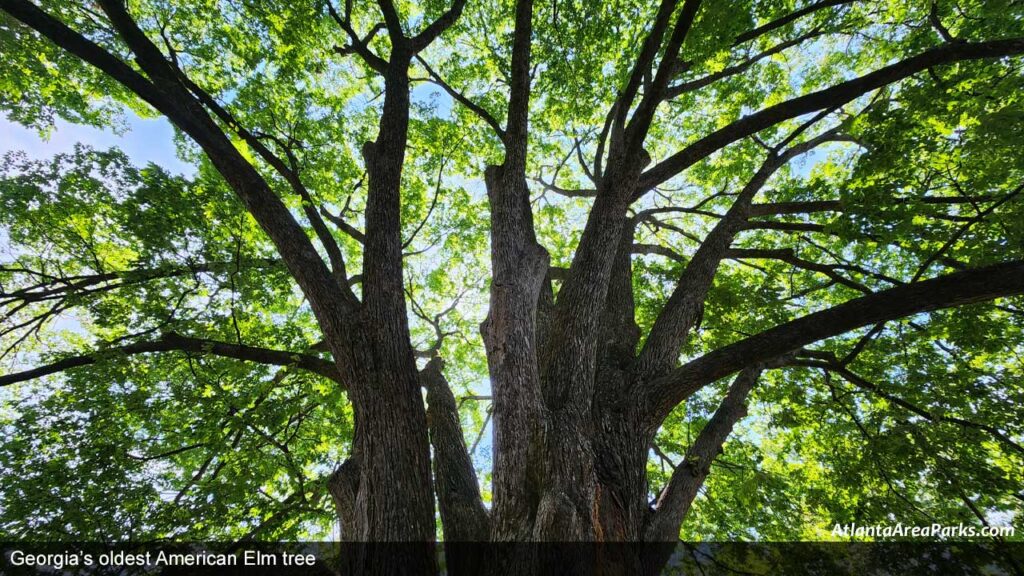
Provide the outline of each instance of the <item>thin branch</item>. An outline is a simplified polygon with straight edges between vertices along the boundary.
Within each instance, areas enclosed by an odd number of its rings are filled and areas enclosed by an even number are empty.
[[[151,353],[178,351],[200,354],[207,354],[264,364],[283,366],[295,366],[320,375],[340,383],[341,379],[337,369],[333,362],[307,354],[261,348],[183,336],[173,333],[166,333],[156,340],[97,350],[91,353],[73,356],[29,370],[0,376],[0,386],[6,386],[34,379],[79,367],[90,365],[121,356]]]
[[[427,223],[437,204],[442,188],[443,176],[443,172],[448,158],[442,154],[439,168],[438,169],[437,181],[433,197],[430,205],[426,214],[413,231],[410,236],[402,245],[402,251],[409,247],[423,227]]]
[[[349,37],[351,43],[346,47],[338,48],[334,50],[342,55],[346,55],[349,51],[353,51],[359,55],[367,65],[379,73],[383,74],[387,68],[388,62],[370,50],[368,43],[379,30],[383,29],[382,25],[375,26],[365,38],[361,38],[354,29],[351,22],[351,4],[346,2],[346,13],[344,19],[334,7],[332,0],[326,2],[329,15]]]
[[[1022,183],[1005,196],[979,212],[962,226],[935,252],[919,267],[912,280],[914,281],[920,278],[935,261],[945,255],[945,252],[976,224],[992,213],[998,208],[1011,200],[1024,191],[1024,183]]]
[[[841,211],[841,202],[837,200],[824,200],[822,201],[788,202],[782,202],[755,204],[751,205],[750,214],[751,217],[775,215],[798,214],[802,214],[820,212],[837,211]]]
[[[732,248],[727,253],[727,258],[740,259],[748,258],[753,259],[773,259],[788,263],[798,268],[821,273],[838,283],[867,294],[873,292],[864,285],[848,278],[837,272],[844,267],[840,265],[827,265],[799,258],[792,249],[754,249]]]
[[[725,68],[717,72],[698,78],[670,86],[665,93],[665,99],[676,98],[684,94],[703,88],[723,79],[742,73],[750,68],[756,63],[823,34],[822,30],[817,29],[779,44],[739,63]]]
[[[806,351],[811,358],[815,358],[820,360],[794,360],[791,364],[800,366],[820,368],[836,374],[859,389],[867,391],[933,423],[948,422],[962,427],[985,431],[1018,453],[1024,454],[1024,447],[1012,439],[1005,433],[990,425],[948,415],[939,415],[883,390],[878,385],[855,373],[842,363],[831,352],[811,351]]]
[[[426,71],[432,82],[440,87],[456,101],[475,114],[493,129],[500,139],[504,140],[505,136],[505,131],[497,120],[485,109],[471,100],[448,84],[418,53],[415,58]]]
[[[757,38],[772,31],[782,27],[798,19],[826,8],[852,3],[857,0],[824,0],[809,5],[763,25],[757,27],[741,34],[736,37],[733,44],[735,46]]]

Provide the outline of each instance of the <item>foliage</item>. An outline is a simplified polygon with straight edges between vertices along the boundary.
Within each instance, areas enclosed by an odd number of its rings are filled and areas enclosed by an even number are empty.
[[[0,197],[2,361],[8,374],[78,355],[94,355],[95,364],[0,388],[0,538],[11,539],[307,538],[329,536],[336,520],[324,479],[349,452],[353,411],[339,384],[307,371],[191,352],[124,355],[119,346],[172,334],[325,357],[316,319],[267,238],[199,147],[180,134],[180,155],[197,166],[194,176],[173,175],[157,166],[134,166],[122,152],[79,145],[73,153],[35,160],[14,152],[3,159]],[[908,317],[826,340],[813,348],[841,357],[867,343],[844,368],[863,379],[855,383],[814,361],[770,371],[754,392],[750,415],[728,442],[682,530],[684,539],[829,540],[835,522],[888,523],[892,517],[922,524],[1013,523],[1023,535],[1024,305],[1019,297]],[[797,259],[734,258],[722,264],[684,358],[692,358],[784,322],[871,292],[957,269],[1024,258],[1023,74],[1019,57],[941,65],[856,99],[826,116],[846,137],[796,159],[772,177],[754,204],[835,200],[832,210],[757,217],[735,240],[734,248],[788,250]],[[149,37],[257,139],[291,161],[312,197],[305,201],[239,137],[233,144],[258,168],[314,240],[307,204],[348,226],[330,230],[357,275],[367,188],[360,145],[376,136],[383,83],[362,59],[339,48],[347,42],[323,2],[130,0],[128,7]],[[430,78],[440,79],[503,122],[515,4],[505,0],[470,2],[456,24],[413,65],[412,116],[401,190],[406,289],[414,346],[440,353],[456,397],[488,393],[486,360],[478,329],[486,314],[490,234],[484,168],[502,160],[501,143],[489,126]],[[645,147],[656,163],[707,133],[754,111],[859,76],[942,43],[926,2],[842,2],[737,45],[736,36],[810,3],[789,1],[706,2],[683,49],[678,85],[722,73],[721,79],[679,94],[662,105]],[[564,0],[535,8],[528,168],[537,234],[556,268],[570,265],[593,199],[588,194],[605,117],[627,77],[658,6],[651,2]],[[646,336],[686,263],[765,158],[764,143],[778,143],[810,117],[801,115],[710,155],[634,203],[637,245],[657,245],[663,252],[634,255],[635,319]],[[0,18],[0,107],[9,119],[48,134],[57,119],[121,130],[128,112],[151,117],[156,111],[112,80],[3,14]],[[727,383],[721,382],[680,405],[662,426],[648,468],[652,499],[715,409]],[[988,0],[936,3],[946,32],[966,42],[1024,36],[1020,3]],[[86,5],[45,0],[39,5],[115,55],[133,61],[103,15]],[[464,435],[470,445],[485,433],[487,402],[461,402]],[[412,30],[440,15],[446,4],[398,2],[401,17]],[[353,25],[364,34],[381,18],[376,3],[352,1]],[[368,45],[382,55],[391,41],[379,32]],[[757,58],[782,42],[800,38],[799,45]],[[794,224],[790,230],[757,227],[764,220]]]

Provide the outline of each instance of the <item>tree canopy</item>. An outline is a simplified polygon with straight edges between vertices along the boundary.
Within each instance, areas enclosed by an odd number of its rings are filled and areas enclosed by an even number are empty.
[[[344,510],[329,483],[357,445],[357,420],[391,398],[386,385],[362,385],[360,358],[382,372],[403,364],[353,343],[400,314],[424,387],[432,442],[448,421],[472,461],[490,522],[521,504],[494,502],[495,493],[536,479],[504,471],[521,448],[495,427],[529,414],[530,389],[547,412],[636,401],[649,417],[642,499],[669,531],[687,540],[828,540],[835,523],[1020,524],[1024,506],[1024,106],[1024,5],[1013,0],[527,1],[130,0],[89,2],[0,0],[0,108],[8,119],[47,134],[58,120],[120,130],[129,116],[166,116],[176,127],[177,153],[196,168],[186,176],[86,143],[47,159],[9,152],[0,165],[0,470],[0,534],[5,539],[330,539]],[[541,367],[518,381],[517,325],[531,331],[522,355]],[[444,446],[434,443],[434,484],[447,487]],[[548,439],[583,422],[568,417],[544,428]],[[371,350],[390,350],[389,338],[370,336]],[[444,494],[435,531],[446,535]],[[534,298],[521,315],[518,289]],[[490,534],[518,534],[513,522]]]

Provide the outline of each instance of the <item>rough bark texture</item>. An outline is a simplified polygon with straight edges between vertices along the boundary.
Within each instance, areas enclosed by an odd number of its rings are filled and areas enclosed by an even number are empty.
[[[503,165],[487,167],[485,179],[491,210],[491,251],[492,273],[490,312],[482,328],[493,392],[494,434],[493,495],[491,537],[494,542],[522,542],[534,539],[533,526],[543,472],[535,461],[544,439],[536,341],[537,308],[549,263],[547,252],[536,242],[525,174],[527,141],[530,71],[529,67],[532,27],[532,1],[517,2],[511,68],[511,90],[504,139],[506,155]],[[500,563],[510,574],[524,568],[522,558],[503,558]]]
[[[464,440],[456,401],[441,372],[443,363],[437,358],[433,358],[420,374],[427,392],[428,414],[431,442],[434,449],[434,471],[442,523],[445,528],[445,542],[486,542],[489,538],[489,515],[483,504],[475,472]]]

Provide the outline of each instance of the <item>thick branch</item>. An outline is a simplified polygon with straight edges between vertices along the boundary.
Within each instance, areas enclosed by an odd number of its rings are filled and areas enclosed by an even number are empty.
[[[467,450],[461,427],[456,401],[442,373],[443,362],[435,356],[420,373],[420,378],[427,392],[428,420],[434,455],[433,459],[436,491],[446,542],[489,541],[489,517],[481,498],[477,477]]]
[[[359,541],[360,535],[357,530],[358,524],[356,502],[360,482],[359,459],[354,456],[345,460],[332,474],[328,480],[327,487],[334,503],[339,522],[341,541],[346,542],[352,542]],[[347,558],[344,562],[352,562]]]
[[[355,52],[363,59],[366,64],[376,71],[383,74],[387,67],[388,62],[375,54],[369,47],[368,43],[379,30],[383,29],[384,25],[377,25],[364,39],[360,37],[353,27],[351,21],[351,14],[347,9],[344,19],[335,9],[332,2],[328,1],[327,6],[330,16],[349,37],[350,45],[346,47],[336,47],[335,51],[342,55],[346,55],[350,52]]]
[[[175,65],[180,80],[197,99],[237,134],[268,164],[282,176],[302,201],[302,207],[317,237],[327,254],[333,272],[337,278],[343,293],[352,306],[357,305],[358,300],[347,284],[347,270],[344,258],[339,245],[331,234],[321,216],[316,209],[311,195],[300,177],[297,159],[288,145],[276,137],[270,136],[285,151],[288,163],[274,153],[262,142],[261,138],[240,124],[230,112],[222,106],[208,93],[186,76],[183,70]]]
[[[525,170],[529,109],[529,101],[531,89],[532,14],[533,8],[533,0],[518,0],[516,4],[515,17],[515,30],[513,41],[511,63],[511,80],[507,122],[504,137],[506,152],[505,164],[515,171]]]
[[[852,300],[832,308],[805,316],[706,354],[648,383],[641,395],[641,402],[652,411],[650,425],[657,426],[674,406],[707,384],[752,364],[790,352],[817,341],[836,336],[860,327],[928,311],[985,301],[1024,293],[1024,261],[1014,261],[1001,264],[969,270],[896,287]]]
[[[672,0],[665,0],[661,5],[651,32],[646,39],[629,81],[616,103],[607,171],[599,182],[595,202],[590,212],[582,237],[556,305],[553,334],[546,352],[543,376],[545,399],[550,409],[574,412],[573,418],[581,418],[586,414],[593,395],[593,376],[601,331],[598,327],[609,292],[614,264],[618,253],[621,273],[628,270],[631,238],[623,239],[623,231],[627,225],[626,210],[636,179],[650,158],[643,146],[656,109],[675,69],[679,53],[701,5],[700,0],[685,0],[677,15],[668,40],[662,42],[678,3]],[[630,120],[625,124],[629,109],[664,42],[664,51],[656,70]],[[614,315],[625,318],[625,309]]]
[[[624,227],[610,278],[605,304],[599,326],[600,333],[598,345],[598,364],[601,374],[605,370],[620,371],[627,368],[635,357],[636,347],[641,335],[635,320],[635,300],[633,286],[633,277],[632,254],[634,250],[633,240],[637,223],[636,219],[631,219]],[[604,385],[604,390],[599,389],[598,394],[607,394],[611,403],[621,398],[620,379],[610,378],[598,383],[599,386]]]
[[[664,182],[723,147],[786,120],[812,112],[841,106],[868,92],[903,79],[931,67],[960,61],[1010,56],[1024,52],[1024,38],[1012,38],[985,42],[949,44],[927,50],[917,55],[854,79],[774,105],[742,118],[698,140],[646,171],[641,177],[638,187],[638,195]]]
[[[682,263],[686,261],[685,257],[677,252],[667,247],[655,244],[639,243],[634,243],[632,249],[632,253],[637,254],[646,254],[663,256],[671,260]]]
[[[533,5],[531,0],[517,0],[515,10],[515,25],[511,66],[511,88],[505,137],[505,157],[502,165],[486,167],[485,178],[490,208],[492,282],[490,288],[490,309],[481,329],[485,345],[494,398],[494,433],[493,498],[491,536],[493,541],[526,541],[533,532],[533,500],[530,496],[530,451],[536,444],[542,407],[537,355],[537,311],[549,263],[548,253],[537,243],[525,172],[529,102],[531,86],[530,69]]]
[[[389,357],[377,360],[392,368],[394,374],[402,374],[407,386],[411,386],[415,374],[404,293],[401,214],[403,169],[408,143],[410,95],[408,72],[411,57],[397,44],[391,51],[389,64],[384,76],[384,100],[376,141],[363,143],[362,151],[367,173],[367,190],[362,277],[364,317],[376,328],[368,334],[382,350],[386,350]],[[381,1],[381,7],[391,6],[390,1]]]
[[[746,225],[752,201],[771,176],[793,158],[808,151],[832,138],[836,130],[831,130],[805,142],[792,147],[781,154],[771,153],[761,167],[741,191],[727,213],[707,236],[685,268],[674,291],[652,327],[646,342],[636,362],[636,372],[642,380],[669,369],[674,363],[690,331],[701,322],[704,300],[713,283],[719,264],[727,255],[731,244],[737,233]]]
[[[762,365],[745,369],[738,374],[718,408],[687,451],[683,461],[675,469],[668,484],[662,492],[645,528],[644,540],[650,542],[674,542],[678,540],[679,528],[699,490],[710,471],[712,463],[722,451],[723,444],[732,431],[736,423],[747,414],[746,400],[763,370]]]
[[[611,129],[614,141],[619,141],[623,133],[627,116],[640,89],[644,76],[648,74],[662,44],[662,40],[670,24],[672,15],[678,4],[678,0],[662,0],[649,33],[645,38],[626,85],[617,98],[609,114]]]
[[[411,47],[414,52],[419,52],[425,48],[458,20],[466,4],[466,0],[454,0],[450,8],[436,20],[411,40]]]
[[[404,45],[408,39],[405,36],[400,17],[396,7],[392,0],[377,0],[377,3],[381,10],[393,47],[397,48],[402,47],[404,50]]]
[[[676,69],[680,50],[701,7],[701,0],[685,0],[672,32],[665,48],[664,53],[650,86],[646,89],[643,97],[626,128],[624,146],[631,148],[638,148],[642,146],[654,117],[657,107],[664,99],[665,91]]]
[[[160,101],[152,83],[121,60],[51,16],[32,3],[26,0],[1,0],[0,8],[27,26],[33,29],[60,47],[94,66],[135,93],[146,102],[159,109]]]

